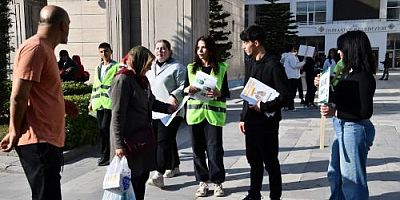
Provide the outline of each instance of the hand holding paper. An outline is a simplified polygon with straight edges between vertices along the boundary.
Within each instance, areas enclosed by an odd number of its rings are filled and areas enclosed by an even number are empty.
[[[254,78],[250,77],[240,96],[241,98],[245,100],[251,105],[250,108],[254,109],[259,112],[261,111],[260,106],[261,102],[265,103],[273,100],[277,97],[279,96],[279,92],[265,84]],[[272,116],[276,113],[274,112],[272,113],[263,113],[268,117]]]
[[[300,45],[298,52],[298,55],[301,56],[309,57],[313,57],[315,49],[315,47],[311,46],[304,45]]]
[[[246,100],[249,104],[254,105],[259,101],[263,102],[263,103],[274,100],[275,98],[279,96],[279,92],[265,84],[254,78],[250,77],[240,96],[242,99]]]
[[[167,115],[164,117],[160,119],[162,123],[166,126],[167,126],[171,123],[173,119],[176,115],[183,107],[189,98],[189,96],[185,96],[182,101],[181,103],[172,114]]]
[[[189,90],[189,94],[191,94],[191,97],[198,100],[207,101],[211,100],[214,96],[215,89],[217,81],[217,79],[216,78],[201,71],[198,71],[195,78],[194,83],[190,86]],[[197,88],[197,90],[196,91],[193,87]]]

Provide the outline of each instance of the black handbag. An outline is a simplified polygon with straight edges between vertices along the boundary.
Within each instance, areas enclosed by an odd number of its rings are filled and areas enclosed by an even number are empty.
[[[152,151],[156,148],[156,138],[152,127],[148,126],[139,130],[139,131],[134,134],[131,135],[124,138],[124,143],[126,147],[127,153],[129,155],[139,155]]]

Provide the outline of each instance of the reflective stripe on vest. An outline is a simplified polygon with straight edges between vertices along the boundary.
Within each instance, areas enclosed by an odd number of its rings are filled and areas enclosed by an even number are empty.
[[[187,105],[187,121],[188,125],[192,125],[200,123],[205,119],[207,120],[209,124],[216,126],[224,126],[226,119],[226,103],[221,101],[211,100],[207,102],[201,101],[199,100],[189,99]],[[219,68],[219,72],[216,76],[213,71],[209,74],[217,78],[216,88],[221,91],[224,76],[225,76],[228,66],[226,63],[218,63]],[[193,64],[189,64],[187,68],[189,81],[191,84],[195,78],[195,74],[192,73]]]
[[[99,75],[99,71],[100,71],[99,67],[97,68],[94,81],[93,86],[91,97],[91,101],[92,109],[96,111],[96,110],[101,109],[111,109],[112,105],[111,99],[109,94],[112,82],[115,76],[119,69],[119,63],[113,61],[112,65],[107,68],[106,73],[103,78],[103,80],[100,80]]]

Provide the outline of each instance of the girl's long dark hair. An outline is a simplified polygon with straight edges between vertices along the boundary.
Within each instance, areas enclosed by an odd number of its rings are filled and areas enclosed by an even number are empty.
[[[329,64],[332,64],[332,59],[336,61],[334,62],[337,62],[336,58],[338,57],[336,55],[337,53],[335,48],[331,48],[328,53],[327,59],[328,59]],[[335,56],[333,57],[331,56],[331,52],[333,52]]]
[[[213,70],[215,74],[218,74],[219,70],[218,63],[220,59],[217,53],[217,48],[215,42],[211,37],[207,36],[200,36],[202,37],[198,38],[195,44],[194,53],[195,51],[195,59],[193,68],[191,73],[195,74],[200,67],[201,69],[202,65],[203,65],[201,60],[197,54],[197,50],[198,50],[197,46],[199,42],[200,41],[204,41],[205,45],[207,49],[208,59],[208,63]]]
[[[338,50],[342,51],[344,55],[343,60],[345,66],[344,69],[344,73],[347,74],[350,72],[351,68],[355,73],[365,71],[372,74],[376,74],[376,64],[369,39],[365,32],[357,30],[358,31],[349,31],[342,35],[338,38],[337,43]]]

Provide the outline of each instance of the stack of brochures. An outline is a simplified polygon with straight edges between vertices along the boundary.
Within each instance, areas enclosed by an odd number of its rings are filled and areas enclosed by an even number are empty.
[[[208,97],[207,95],[207,91],[208,92],[215,89],[217,81],[218,80],[214,77],[201,71],[198,71],[196,74],[194,84],[193,82],[193,86],[200,90],[196,93],[190,96],[191,98],[204,101],[208,101],[213,99],[212,97]]]
[[[254,78],[250,77],[246,85],[240,95],[240,97],[246,101],[251,105],[256,105],[258,101],[265,103],[273,100],[277,97],[279,96],[279,92],[265,84]],[[267,116],[272,116],[275,114],[273,113],[263,113]]]
[[[274,100],[275,98],[279,96],[279,92],[278,92],[274,89],[263,83],[254,78],[250,77],[240,96],[242,99],[246,100],[249,104],[254,105],[259,101],[263,102],[263,103]]]

